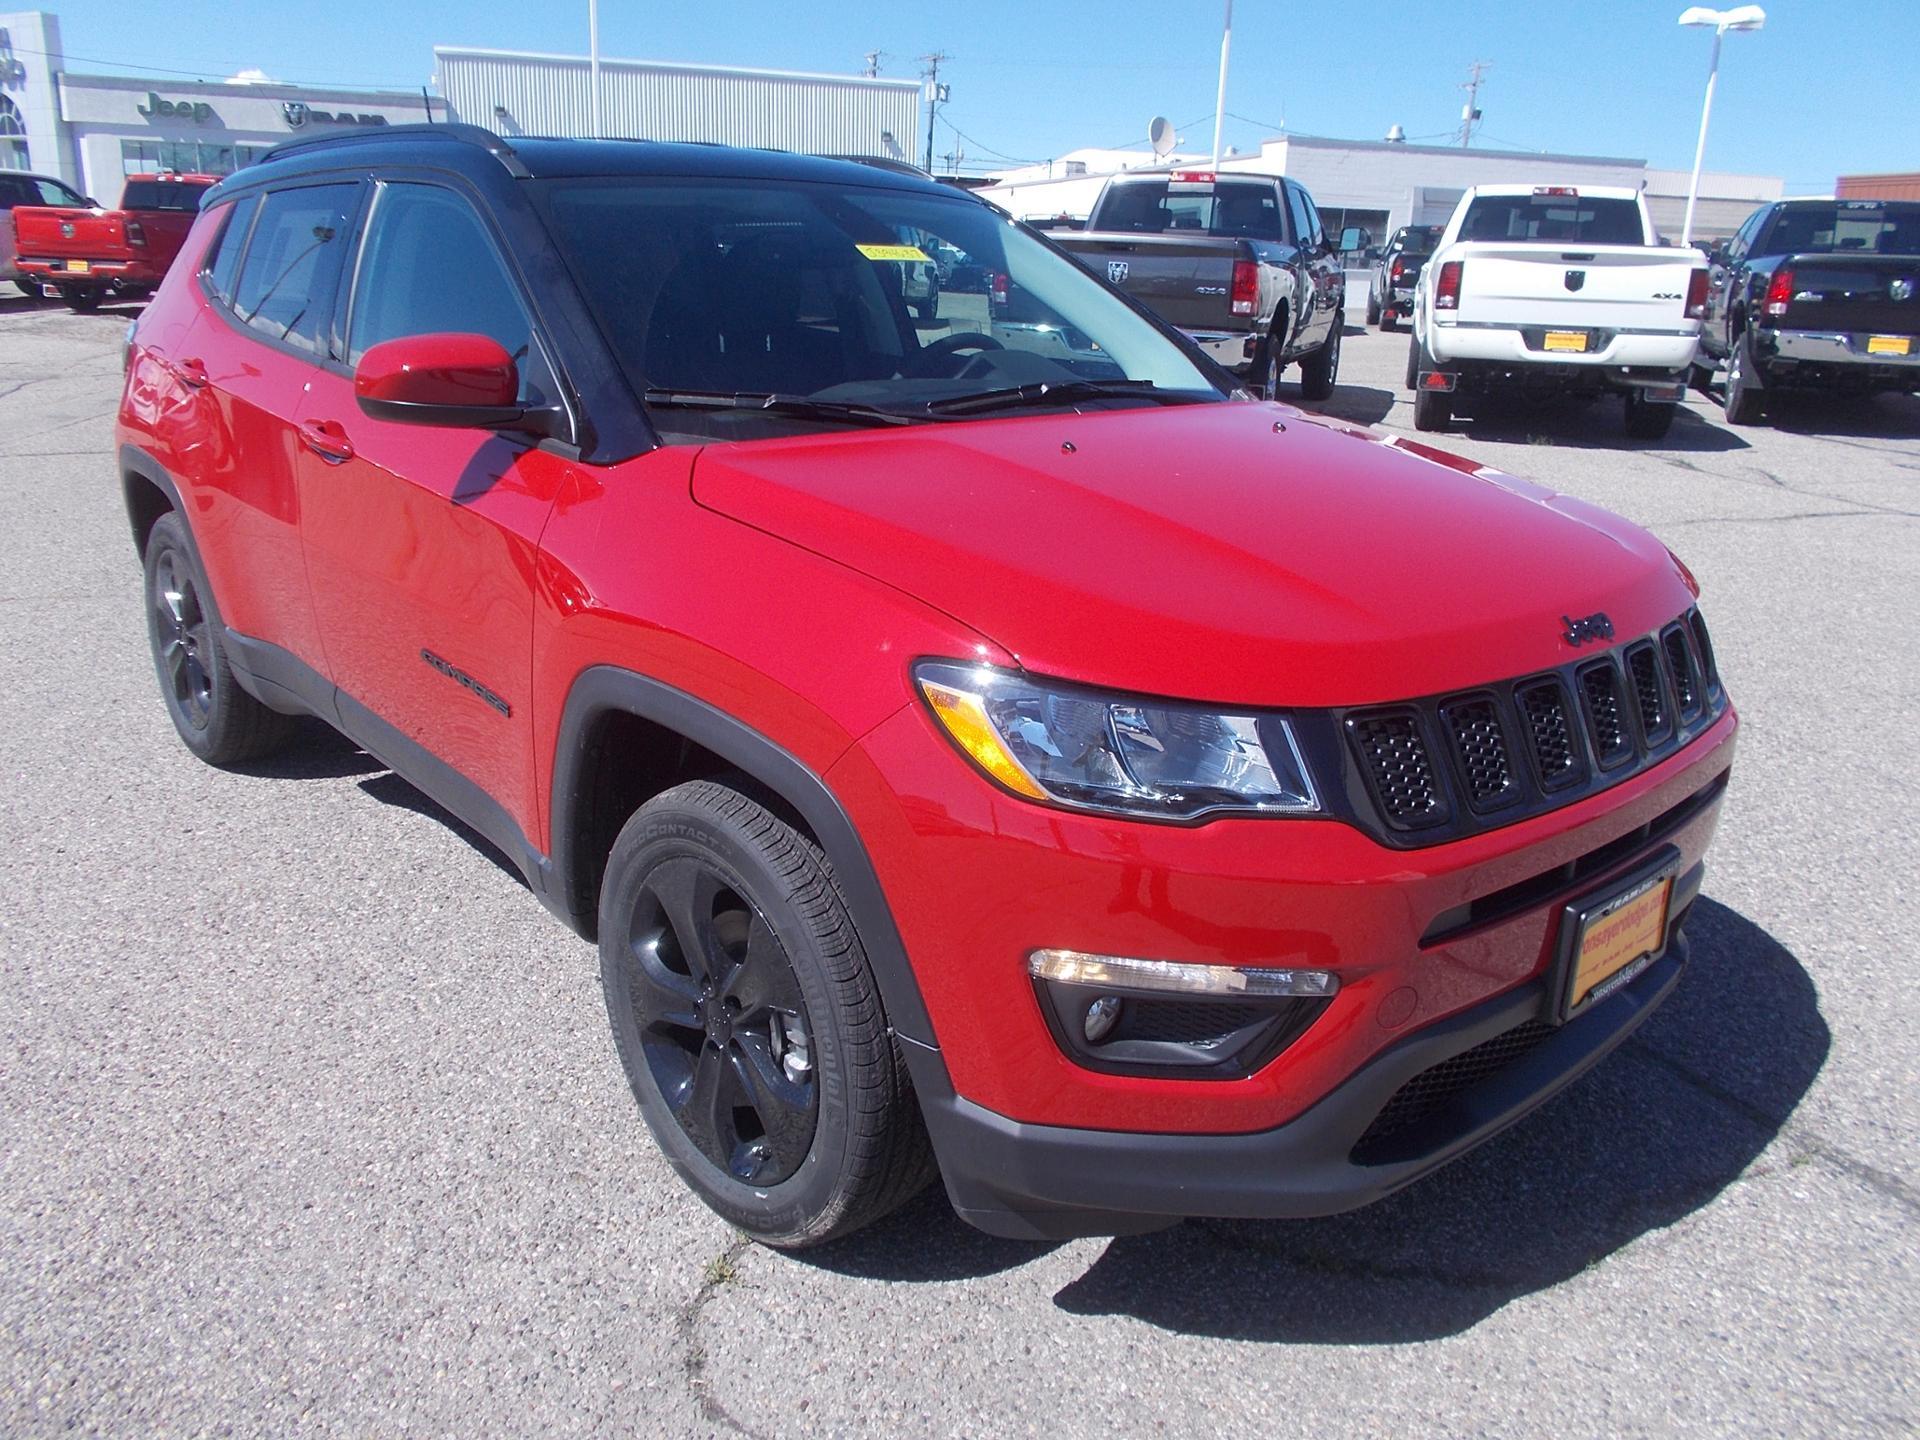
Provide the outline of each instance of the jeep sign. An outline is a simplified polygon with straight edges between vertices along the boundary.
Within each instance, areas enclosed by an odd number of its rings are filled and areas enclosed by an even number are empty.
[[[137,107],[137,113],[150,119],[178,119],[204,125],[215,118],[211,105],[203,101],[177,100],[164,99],[154,92],[149,92],[147,105]]]

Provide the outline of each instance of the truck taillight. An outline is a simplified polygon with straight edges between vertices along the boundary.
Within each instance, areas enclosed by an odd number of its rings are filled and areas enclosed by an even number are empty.
[[[1258,266],[1256,262],[1238,259],[1233,265],[1230,294],[1231,314],[1250,316],[1255,314],[1258,295]]]
[[[1702,267],[1691,271],[1686,297],[1685,316],[1691,319],[1702,319],[1706,316],[1708,293],[1708,271]]]
[[[1009,276],[1003,272],[993,272],[990,277],[990,303],[995,306],[1004,307],[1008,304],[1009,294]]]
[[[1794,275],[1791,269],[1781,269],[1772,275],[1764,300],[1764,311],[1769,316],[1777,317],[1785,314],[1792,299],[1794,284]]]
[[[1435,309],[1457,310],[1462,281],[1463,261],[1448,261],[1440,267],[1436,281],[1434,305]]]
[[[129,219],[124,222],[124,234],[126,241],[130,244],[144,247],[147,243],[143,228],[139,222],[135,220]]]
[[[1404,276],[1404,261],[1396,257],[1391,264],[1390,273],[1390,281],[1399,282]]]

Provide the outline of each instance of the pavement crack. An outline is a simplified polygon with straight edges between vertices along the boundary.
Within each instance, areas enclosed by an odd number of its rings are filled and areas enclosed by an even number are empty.
[[[678,1313],[676,1328],[682,1351],[682,1371],[689,1390],[703,1417],[712,1424],[753,1440],[772,1439],[737,1420],[712,1393],[711,1382],[706,1372],[706,1351],[697,1331],[702,1311],[721,1289],[738,1279],[738,1262],[751,1246],[750,1238],[737,1232],[735,1237],[718,1256],[708,1262],[700,1285]]]

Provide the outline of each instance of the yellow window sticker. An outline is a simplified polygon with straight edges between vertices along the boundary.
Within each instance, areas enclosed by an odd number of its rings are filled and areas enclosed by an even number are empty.
[[[930,262],[930,257],[916,246],[899,244],[887,245],[857,244],[856,249],[866,258],[873,261],[896,262]]]

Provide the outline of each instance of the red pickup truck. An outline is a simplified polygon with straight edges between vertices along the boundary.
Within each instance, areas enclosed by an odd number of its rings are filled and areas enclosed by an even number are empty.
[[[94,310],[108,294],[143,296],[156,289],[190,229],[203,194],[218,180],[217,176],[197,174],[128,176],[118,210],[72,207],[20,207],[12,211],[20,275],[54,291],[75,311]]]

